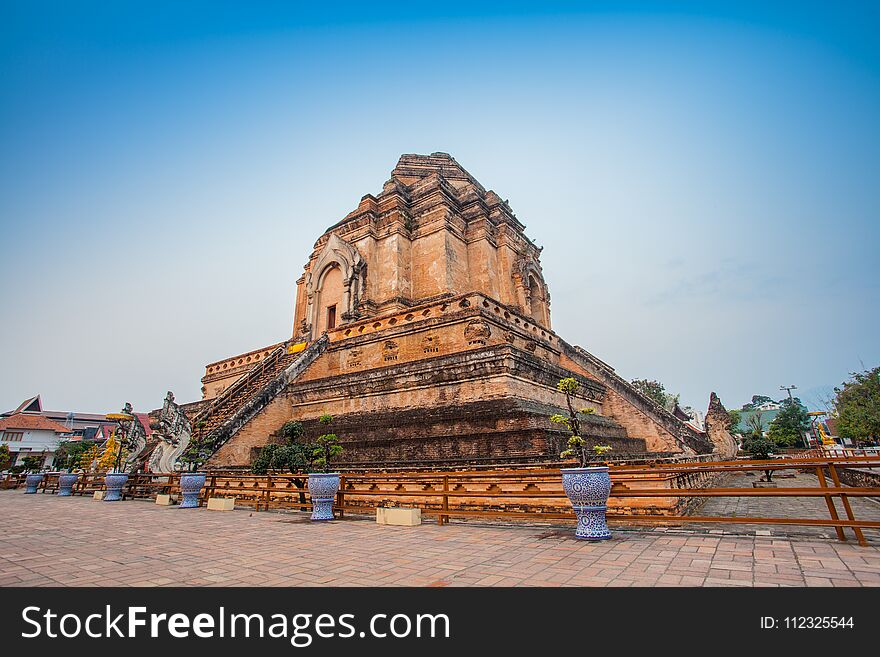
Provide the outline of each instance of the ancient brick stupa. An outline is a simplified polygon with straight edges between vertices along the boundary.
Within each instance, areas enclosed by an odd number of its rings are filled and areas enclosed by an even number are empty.
[[[193,421],[200,440],[212,454],[208,467],[246,466],[287,420],[302,419],[308,432],[317,435],[316,420],[325,411],[335,417],[333,428],[346,448],[339,465],[403,465],[523,462],[556,459],[565,434],[548,419],[564,406],[564,397],[555,390],[559,379],[574,376],[581,384],[578,405],[595,409],[584,431],[586,437],[612,445],[617,455],[710,453],[718,442],[641,395],[607,365],[579,347],[567,343],[551,329],[550,293],[541,269],[541,250],[528,237],[506,201],[486,189],[448,154],[403,155],[378,196],[364,195],[357,208],[320,236],[298,282],[291,339],[208,364],[203,380],[204,399]]]

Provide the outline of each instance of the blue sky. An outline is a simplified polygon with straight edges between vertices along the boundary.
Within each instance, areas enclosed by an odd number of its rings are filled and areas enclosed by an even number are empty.
[[[506,197],[534,240],[544,246],[543,265],[551,292],[554,330],[610,363],[626,378],[657,378],[701,410],[714,389],[731,408],[793,382],[812,403],[855,369],[878,365],[880,138],[880,17],[873,3],[533,3],[364,3],[318,7],[285,3],[154,3],[4,3],[0,23],[0,358],[0,404],[5,410],[38,391],[51,408],[110,412],[128,401],[144,411],[158,406],[169,388],[182,400],[197,399],[204,363],[289,337],[295,285],[315,239],[369,193],[377,193],[401,153],[447,151],[489,188]]]

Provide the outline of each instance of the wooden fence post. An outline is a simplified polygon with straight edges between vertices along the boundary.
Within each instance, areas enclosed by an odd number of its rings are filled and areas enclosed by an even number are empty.
[[[344,516],[345,491],[345,475],[340,475],[340,484],[339,489],[337,493],[337,504],[339,512],[339,517],[341,520]]]
[[[848,518],[851,522],[855,520],[847,494],[841,494],[840,496]],[[836,488],[842,488],[837,471],[833,463],[829,461],[829,470],[834,484]],[[860,527],[852,527],[858,541],[861,546],[867,546],[867,543]]]
[[[268,511],[270,507],[271,495],[271,491],[273,484],[273,480],[271,474],[267,472],[266,479],[266,488],[265,492],[264,499],[265,510]],[[256,505],[256,510],[259,511],[260,509],[259,498]]]
[[[449,508],[448,502],[449,482],[449,476],[444,474],[443,480],[442,510],[448,512]],[[441,525],[448,524],[449,520],[449,516],[441,513],[438,517],[438,524]]]
[[[828,509],[833,520],[839,520],[839,516],[836,509],[832,495],[826,495],[825,498]],[[820,488],[824,489],[828,488],[822,467],[817,465],[816,470],[817,477],[819,481]],[[835,529],[837,536],[840,541],[846,542],[846,537],[842,526],[836,526]]]

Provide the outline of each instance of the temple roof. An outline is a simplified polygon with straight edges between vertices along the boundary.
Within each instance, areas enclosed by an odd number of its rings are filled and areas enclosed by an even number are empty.
[[[392,179],[396,179],[409,187],[420,179],[436,174],[449,181],[459,181],[476,186],[481,193],[485,195],[485,190],[480,183],[449,154],[441,152],[435,152],[429,155],[409,154],[402,154],[396,166],[391,173]]]
[[[57,433],[68,433],[72,430],[50,419],[37,414],[25,413],[19,413],[9,417],[0,419],[0,430],[18,429],[21,430],[40,430],[53,431]]]
[[[42,412],[42,407],[40,395],[28,399],[23,402],[13,411],[9,415],[22,412]]]
[[[412,215],[429,210],[443,203],[467,221],[486,216],[490,217],[494,225],[503,222],[513,225],[518,232],[522,233],[524,226],[517,220],[508,203],[493,191],[487,190],[448,153],[435,152],[429,155],[402,154],[379,195],[366,194],[362,197],[358,206],[341,220],[328,228],[327,232],[348,224],[353,220],[369,215],[375,218],[394,209]],[[319,238],[316,248],[322,243]]]

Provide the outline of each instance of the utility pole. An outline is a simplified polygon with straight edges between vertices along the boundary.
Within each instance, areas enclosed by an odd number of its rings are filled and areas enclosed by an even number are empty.
[[[780,386],[780,390],[784,390],[787,391],[790,400],[793,400],[791,390],[796,389],[797,389],[797,386],[793,385],[789,386]]]

